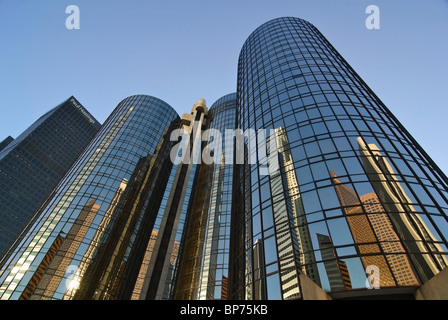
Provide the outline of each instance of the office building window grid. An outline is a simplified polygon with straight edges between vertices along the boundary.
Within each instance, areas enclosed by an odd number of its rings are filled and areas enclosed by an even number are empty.
[[[132,96],[122,101],[113,112],[97,135],[55,190],[51,199],[41,207],[37,221],[23,238],[15,251],[11,252],[5,265],[12,269],[2,271],[0,294],[4,298],[19,299],[22,291],[36,279],[36,271],[41,264],[44,257],[57,241],[62,237],[64,241],[57,249],[59,250],[52,261],[53,265],[49,265],[45,274],[34,288],[33,297],[47,299],[66,299],[71,297],[67,287],[74,286],[69,281],[77,281],[76,277],[81,278],[80,272],[84,272],[98,247],[107,240],[108,226],[113,226],[113,212],[120,205],[120,197],[125,193],[129,179],[133,176],[142,158],[153,155],[166,127],[179,116],[169,105],[156,98],[147,96]],[[78,274],[71,274],[67,271],[70,265]],[[56,277],[48,276],[48,283],[45,277],[51,273],[56,273]]]
[[[254,31],[243,45],[238,62],[237,92],[219,98],[208,111],[203,98],[180,118],[168,104],[154,97],[139,95],[128,97],[120,103],[85,150],[37,212],[28,227],[0,263],[0,299],[267,299],[306,299],[312,283],[335,297],[349,297],[354,291],[376,286],[404,294],[421,286],[448,266],[448,179],[400,123],[318,30],[310,22],[286,16],[269,21]],[[223,136],[223,153],[217,163],[173,163],[169,156],[175,141],[169,141],[172,129],[183,128],[182,138],[192,139],[182,148],[197,156],[210,141],[203,140],[203,129],[217,129]],[[225,129],[255,130],[256,135],[246,135],[242,144],[225,138]],[[235,161],[241,154],[245,158],[243,165]],[[14,145],[13,141],[3,147],[2,153]],[[266,159],[278,159],[278,168]]]
[[[225,129],[234,130],[236,123],[236,94],[232,93],[220,98],[211,106],[208,117],[209,124],[207,128],[218,130],[222,137],[222,149],[214,151],[223,153],[211,164],[201,164],[197,174],[194,197],[192,197],[187,220],[188,220],[182,257],[179,263],[177,279],[177,285],[173,293],[175,299],[225,300],[229,299],[228,279],[229,275],[229,252],[233,173],[233,139],[226,139]],[[231,150],[230,160],[227,158],[226,151]],[[203,141],[205,146],[215,138],[211,138],[207,141]]]
[[[71,97],[42,116],[18,137],[8,144],[0,153],[0,185],[3,192],[0,195],[0,208],[2,224],[0,228],[0,253],[4,254],[7,249],[41,203],[64,175],[98,130],[100,125],[93,117],[87,118],[75,105],[81,106],[75,99]]]
[[[293,165],[284,166],[285,175],[295,175],[298,185],[290,199],[297,198],[302,204],[301,214],[290,216],[290,236],[301,235],[294,241],[301,249],[295,253],[295,266],[327,291],[334,291],[329,280],[333,275],[326,269],[316,234],[326,235],[335,249],[335,260],[346,263],[353,288],[365,288],[364,279],[368,265],[378,265],[382,287],[419,285],[447,266],[447,179],[438,174],[437,169],[386,108],[319,32],[308,22],[293,18],[282,18],[268,22],[256,30],[244,44],[239,61],[238,86],[239,124],[243,129],[280,128],[286,133],[287,143],[282,146],[292,156]],[[284,260],[279,251],[272,256],[279,248],[274,239],[279,237],[271,212],[279,199],[275,193],[274,179],[258,174],[259,166],[245,167],[245,187],[250,190],[249,207],[245,214],[249,224],[245,255],[248,270],[243,286],[247,286],[244,298],[255,298],[261,287],[254,284],[260,273],[254,269],[258,263],[253,260],[258,248],[263,248],[263,286],[267,287],[261,297],[283,299],[288,299],[286,283],[282,278],[281,264]],[[378,218],[387,231],[378,229]]]

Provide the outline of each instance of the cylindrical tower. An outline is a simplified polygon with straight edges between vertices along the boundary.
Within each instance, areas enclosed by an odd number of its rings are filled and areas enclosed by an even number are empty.
[[[18,239],[1,263],[0,284],[0,299],[109,299],[129,297],[132,292],[131,286],[137,277],[141,261],[151,234],[151,230],[170,167],[168,142],[170,127],[180,118],[173,108],[163,101],[151,96],[135,95],[122,100],[103,125],[98,133],[35,215],[22,237]]]
[[[302,283],[310,279],[333,297],[345,297],[351,294],[363,294],[373,287],[385,290],[375,290],[376,295],[391,291],[405,294],[425,282],[447,266],[448,213],[448,180],[428,156],[379,99],[316,28],[308,22],[297,18],[283,17],[265,23],[253,32],[243,46],[239,57],[237,97],[239,126],[244,130],[276,129],[269,139],[275,139],[278,148],[279,170],[265,175],[260,164],[242,165],[234,192],[240,191],[242,199],[235,211],[233,233],[232,239],[234,248],[232,286],[233,297],[241,299],[283,299],[306,298],[309,293],[302,289]],[[258,162],[264,160],[257,150]]]
[[[197,173],[195,189],[189,210],[183,248],[180,259],[173,298],[177,299],[206,300],[229,300],[228,287],[229,253],[232,195],[233,173],[233,138],[226,139],[226,129],[232,137],[236,122],[236,93],[231,93],[220,98],[212,105],[209,111],[208,127],[213,137],[203,143],[208,145],[212,141],[219,141],[215,152],[216,160],[210,164],[202,162]]]

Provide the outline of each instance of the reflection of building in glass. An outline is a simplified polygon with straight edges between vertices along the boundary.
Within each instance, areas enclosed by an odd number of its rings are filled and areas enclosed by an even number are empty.
[[[318,285],[338,270],[348,270],[352,289],[365,289],[365,267],[377,264],[381,273],[381,288],[397,287],[402,294],[427,280],[442,269],[447,252],[448,224],[446,217],[448,206],[448,180],[385,106],[318,30],[308,22],[297,18],[285,17],[269,21],[259,27],[248,37],[241,50],[238,63],[237,106],[238,113],[237,126],[243,130],[277,129],[281,137],[278,141],[281,175],[263,175],[261,162],[266,155],[250,149],[252,143],[260,143],[259,137],[247,138],[243,149],[246,163],[236,167],[233,193],[236,200],[232,228],[230,287],[233,299],[260,299],[254,292],[256,274],[264,277],[264,299],[289,299],[284,276],[291,282],[295,280],[294,272],[309,277]],[[393,199],[383,190],[388,182],[391,194],[401,194],[399,186],[391,175],[375,179],[379,169],[369,169],[359,152],[358,138],[361,134],[367,141],[385,146],[385,153],[393,156],[401,178],[407,174],[407,186],[422,210],[418,218],[408,206],[403,194]],[[255,273],[254,246],[255,240],[263,244],[264,273]],[[340,278],[332,280],[330,295],[339,290],[338,297],[356,294],[356,290],[347,290]],[[405,221],[419,234],[418,238],[407,235],[404,227]],[[324,261],[315,260],[321,255],[313,255],[320,249],[319,245],[324,246]],[[323,242],[319,244],[318,235],[327,235],[333,244]],[[408,218],[394,217],[394,212],[403,212]],[[302,297],[299,282],[295,298]],[[258,164],[250,165],[248,159],[257,158]],[[428,272],[429,259],[433,261],[433,270]],[[281,153],[283,141],[286,153]]]
[[[386,295],[405,297],[447,266],[448,228],[448,180],[405,129],[316,28],[305,20],[287,17],[272,20],[259,27],[248,37],[239,55],[237,92],[221,98],[208,110],[204,99],[199,99],[190,112],[179,117],[171,107],[157,98],[141,95],[128,97],[120,103],[78,159],[35,214],[34,218],[0,262],[0,299],[7,299],[244,299],[307,299],[313,297],[329,298],[322,287],[334,298]],[[223,154],[218,154],[209,144],[221,145],[216,136],[203,136],[207,129],[241,129],[244,133],[232,141],[223,139]],[[376,265],[380,272],[380,290],[366,291],[366,268]],[[1,153],[15,144],[9,139],[0,144]],[[203,162],[199,158],[213,154],[216,163]]]
[[[138,300],[140,296],[142,293],[142,289],[145,276],[147,272],[148,267],[151,256],[154,249],[155,242],[158,235],[158,231],[157,230],[153,230],[151,234],[151,237],[148,243],[148,246],[145,253],[140,269],[139,275],[138,275],[131,299],[134,300]]]
[[[263,242],[257,239],[253,246],[253,257],[254,265],[253,263],[254,276],[253,280],[254,282],[253,287],[253,291],[254,299],[259,300],[266,299],[267,294],[266,291],[266,286],[265,281],[266,273],[265,275],[266,269],[264,253],[265,251],[263,244]]]
[[[436,254],[443,251],[434,236],[420,216],[412,203],[414,203],[403,188],[398,177],[392,168],[386,157],[382,155],[378,147],[374,144],[366,144],[360,136],[357,140],[360,147],[360,151],[363,158],[363,162],[366,172],[382,203],[394,225],[400,234],[402,239],[410,252],[412,252],[411,258],[415,260],[417,267],[421,269],[425,277],[430,278],[448,265],[448,262],[445,256]]]
[[[356,193],[344,184],[339,181],[334,173],[331,173],[335,186],[336,191],[346,214],[346,218],[353,236],[355,242],[358,246],[364,268],[366,268],[370,265],[379,266],[381,277],[381,287],[390,286],[395,286],[395,282],[384,256],[381,255],[381,251],[374,231],[369,222],[368,218],[364,213]]]
[[[31,300],[46,299],[51,299],[56,291],[60,283],[60,279],[66,274],[72,260],[80,246],[86,234],[90,227],[92,222],[100,207],[99,205],[95,204],[95,200],[90,200],[84,207],[66,235],[61,232],[61,237],[63,237],[63,241],[37,286],[30,298]],[[66,279],[65,289],[71,289],[75,286],[73,285],[77,280],[76,272],[70,283]]]
[[[229,129],[234,130],[236,119],[236,94],[232,93],[222,97],[213,104],[209,111],[208,128],[212,130],[218,130],[222,137],[222,155],[219,161],[210,165],[202,164],[199,169],[194,194],[189,212],[187,231],[185,237],[184,249],[181,257],[174,296],[175,299],[226,299],[228,295],[228,262],[229,248],[233,169],[233,157],[227,159],[226,150],[233,148],[233,141],[226,141],[225,130]]]
[[[47,290],[45,299],[113,299],[132,295],[133,279],[137,278],[139,268],[131,267],[128,261],[138,265],[143,258],[151,232],[147,230],[155,216],[153,207],[157,207],[167,176],[166,172],[172,165],[169,159],[170,143],[165,137],[169,137],[169,128],[178,117],[175,111],[164,102],[154,97],[138,95],[126,98],[119,104],[75,163],[36,214],[36,219],[29,224],[27,233],[17,240],[17,246],[1,261],[0,294],[1,299],[18,299],[55,241],[60,236],[65,238],[57,252],[62,253],[62,247],[68,244],[63,257],[54,256],[43,274],[39,275],[41,284],[45,281],[52,284]],[[78,284],[72,288],[64,285],[70,277],[64,264],[80,271],[75,277]],[[86,210],[86,204],[95,199],[92,210]],[[40,294],[38,284],[33,292],[27,292],[32,298],[34,293]],[[82,225],[76,223],[83,220]]]
[[[310,236],[301,200],[299,187],[294,169],[294,165],[286,132],[283,128],[276,128],[276,144],[278,149],[279,159],[279,169],[278,174],[271,173],[270,177],[271,193],[276,196],[276,201],[281,200],[273,205],[274,215],[274,222],[277,236],[276,237],[278,254],[281,258],[280,269],[280,274],[283,298],[290,299],[299,297],[299,283],[297,267],[317,283],[319,283],[319,275],[317,270]]]
[[[317,237],[319,242],[319,246],[326,271],[330,285],[332,291],[336,291],[350,289],[352,288],[350,277],[347,267],[347,264],[341,260],[337,260],[336,252],[333,244],[330,237],[325,235],[317,234]]]
[[[174,161],[164,199],[160,208],[155,226],[159,232],[156,240],[142,287],[142,293],[139,299],[168,299],[172,297],[174,284],[178,270],[178,249],[183,246],[182,239],[186,217],[190,204],[190,198],[193,194],[193,189],[201,151],[203,129],[207,128],[208,110],[204,99],[199,99],[189,114],[185,113],[181,116],[182,126],[182,133],[178,148],[174,147],[177,157]],[[173,256],[177,258],[171,262]]]
[[[23,292],[19,298],[19,300],[29,300],[31,295],[34,291],[42,278],[57,252],[61,245],[64,240],[63,236],[58,236],[55,240],[46,254],[39,265],[39,266],[29,282],[23,291]]]
[[[360,196],[361,202],[378,240],[393,273],[396,281],[400,286],[418,285],[419,283],[409,261],[402,244],[389,219],[383,207],[375,193],[371,193]]]
[[[120,200],[123,195],[128,183],[127,179],[123,179],[118,188],[110,204],[99,225],[96,229],[95,233],[89,246],[84,254],[83,259],[80,263],[76,270],[76,274],[77,279],[82,279],[87,269],[92,261],[93,256],[97,253],[98,247],[100,244],[106,231],[117,206],[120,202]],[[75,286],[66,291],[63,299],[71,299],[74,295],[79,286]]]
[[[396,281],[402,286],[419,284],[407,257],[404,253],[404,249],[395,231],[376,194],[372,193],[366,194],[358,197],[354,191],[337,179],[337,175],[333,172],[330,172],[338,196],[345,211],[347,220],[354,239],[358,247],[364,267],[366,268],[370,265],[374,265],[378,267],[381,275],[380,282],[380,287],[396,286]]]
[[[52,190],[84,149],[100,128],[100,124],[95,119],[73,96],[65,101],[42,116],[20,135],[15,139],[8,137],[0,145],[0,256],[8,248],[45,198]]]
[[[143,286],[148,270],[149,263],[151,260],[151,258],[158,235],[158,230],[152,230],[151,237],[142,262],[141,265],[138,277],[136,281],[131,299],[134,300],[139,300],[141,295],[144,294],[143,290]],[[170,265],[169,267],[171,270],[174,266],[178,255],[179,243],[176,241],[174,245],[170,260]]]

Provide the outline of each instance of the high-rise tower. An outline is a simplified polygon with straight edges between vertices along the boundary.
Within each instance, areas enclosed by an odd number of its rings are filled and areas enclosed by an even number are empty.
[[[233,139],[228,139],[225,132],[233,133],[236,123],[236,94],[232,93],[219,98],[211,107],[208,116],[208,129],[217,131],[220,138],[216,150],[216,161],[209,164],[202,162],[197,174],[194,196],[192,197],[187,222],[185,237],[177,274],[176,284],[173,295],[174,299],[211,300],[219,299],[224,300],[229,299],[228,290],[229,253],[233,174]],[[203,142],[210,143],[216,136]]]
[[[262,25],[249,36],[240,53],[238,68],[238,126],[243,129],[276,129],[280,173],[262,174],[261,165],[247,164],[241,166],[234,191],[241,200],[232,217],[235,221],[232,232],[232,296],[239,299],[286,299],[306,297],[300,282],[309,279],[336,297],[343,297],[366,288],[366,278],[371,270],[377,270],[381,288],[391,287],[404,294],[425,282],[447,266],[448,223],[446,213],[448,209],[448,179],[386,107],[319,31],[309,22],[297,18],[285,17],[272,20]],[[257,153],[258,161],[265,156]],[[258,288],[265,288],[260,296]]]
[[[65,101],[42,116],[20,135],[15,139],[8,137],[0,145],[0,256],[8,248],[39,206],[74,162],[97,132],[101,126],[98,122],[73,96]]]
[[[301,19],[286,17],[269,21],[254,31],[243,45],[239,58],[237,92],[218,99],[209,110],[204,99],[199,99],[190,112],[179,117],[171,107],[157,98],[141,95],[128,97],[120,103],[82,154],[39,209],[28,226],[0,262],[0,299],[210,299],[322,299],[385,295],[407,298],[434,276],[446,274],[448,240],[448,179],[379,99],[313,25]],[[14,143],[8,138],[0,146],[6,150]]]
[[[181,117],[181,123],[177,131],[173,132],[171,139],[178,138],[179,142],[174,145],[170,153],[173,165],[169,177],[168,185],[164,193],[162,203],[159,210],[154,228],[158,231],[154,239],[154,244],[149,245],[146,252],[147,262],[142,267],[140,274],[142,284],[140,292],[134,292],[133,298],[153,300],[170,299],[173,295],[173,289],[179,265],[179,251],[183,248],[189,249],[184,243],[185,224],[191,203],[191,199],[194,198],[196,175],[201,165],[203,131],[207,126],[209,114],[205,99],[200,99],[193,106],[190,113],[184,113]]]
[[[130,297],[138,274],[138,267],[143,259],[151,234],[169,171],[172,165],[169,156],[169,134],[179,118],[176,112],[165,102],[151,96],[138,95],[127,98],[120,102],[98,133],[37,212],[27,230],[16,240],[16,244],[1,261],[0,299],[109,299]]]

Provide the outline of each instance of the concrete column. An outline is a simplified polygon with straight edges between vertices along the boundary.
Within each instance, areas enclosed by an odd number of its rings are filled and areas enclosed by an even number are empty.
[[[435,276],[428,281],[423,285],[416,291],[415,296],[416,300],[448,300],[448,268],[445,268]]]

